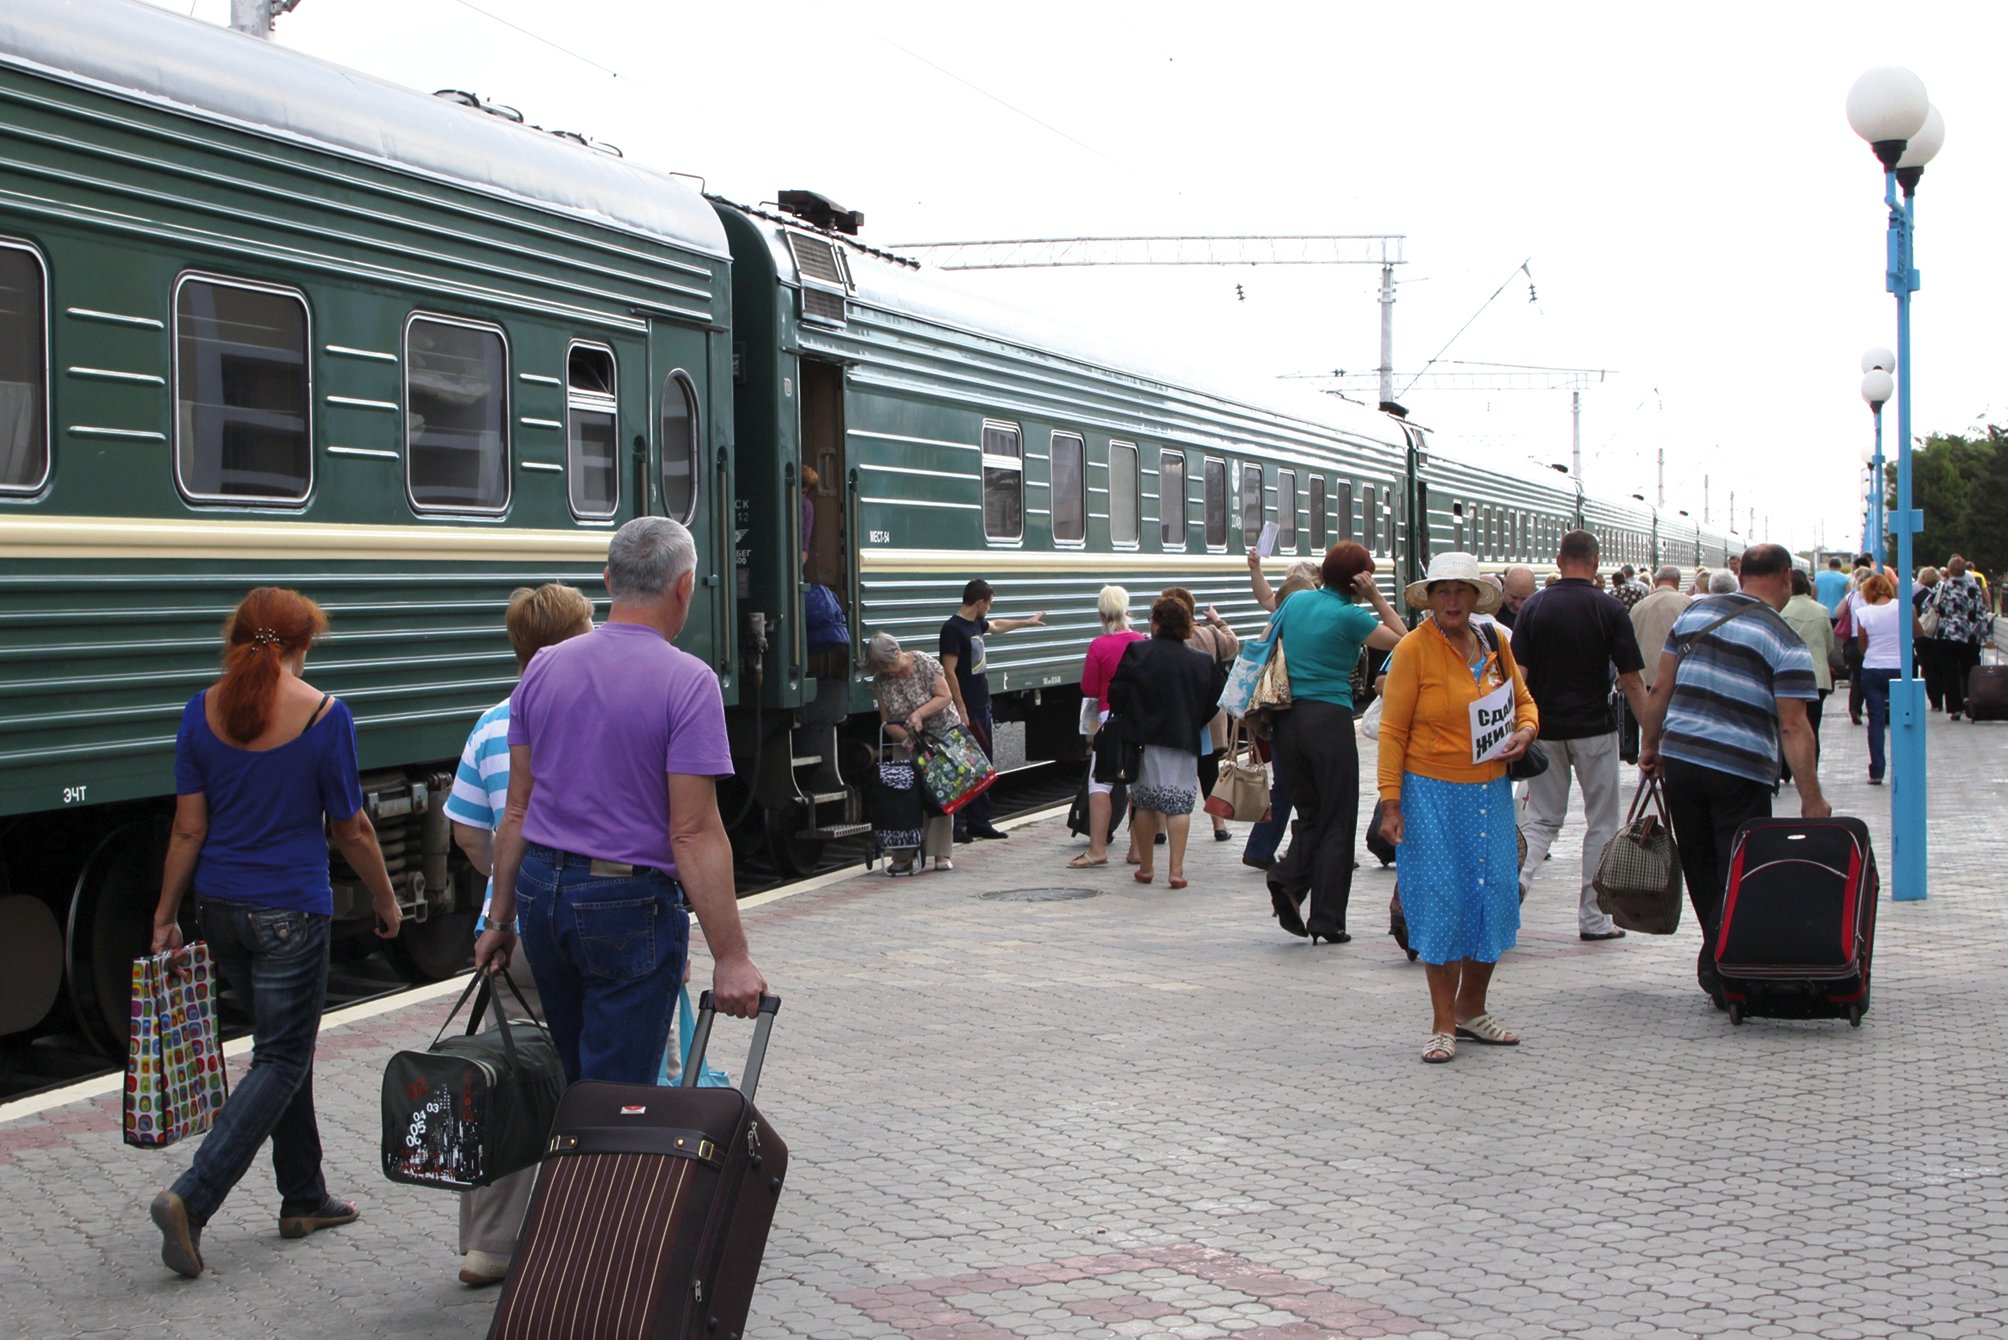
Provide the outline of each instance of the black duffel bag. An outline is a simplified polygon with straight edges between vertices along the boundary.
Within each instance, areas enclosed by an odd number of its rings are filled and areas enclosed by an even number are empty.
[[[391,1181],[455,1190],[483,1186],[539,1162],[565,1082],[562,1063],[546,1030],[506,972],[500,975],[526,1016],[512,1020],[495,997],[494,979],[477,971],[427,1050],[397,1052],[385,1067],[382,1091],[382,1164]],[[465,1033],[446,1038],[446,1030],[471,997],[477,997]],[[497,1029],[480,1033],[480,1022],[491,1002],[497,1006]]]

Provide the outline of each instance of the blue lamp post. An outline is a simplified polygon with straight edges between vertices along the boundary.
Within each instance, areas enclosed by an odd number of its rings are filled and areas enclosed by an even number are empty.
[[[1871,145],[1884,170],[1888,218],[1886,285],[1897,301],[1898,497],[1887,526],[1897,537],[1898,592],[1902,610],[1912,609],[1915,534],[1921,527],[1921,516],[1912,506],[1910,298],[1921,287],[1913,252],[1916,188],[1925,166],[1943,144],[1944,126],[1917,75],[1898,67],[1881,67],[1862,75],[1848,92],[1847,115],[1853,130]],[[1892,897],[1903,902],[1927,897],[1927,797],[1926,696],[1916,672],[1911,619],[1900,618],[1900,677],[1890,688],[1892,782]]]
[[[1881,417],[1883,406],[1894,394],[1895,386],[1891,373],[1895,366],[1894,356],[1886,349],[1876,348],[1864,354],[1861,394],[1871,408],[1874,421],[1874,449],[1866,462],[1870,471],[1866,528],[1863,551],[1871,554],[1876,568],[1881,571],[1887,561],[1884,528],[1885,468]]]

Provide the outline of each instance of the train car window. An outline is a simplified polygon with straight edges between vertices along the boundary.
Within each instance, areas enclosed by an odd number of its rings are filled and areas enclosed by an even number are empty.
[[[1462,502],[1453,502],[1451,510],[1452,516],[1451,528],[1452,552],[1470,552],[1465,542],[1465,510]]]
[[[1050,460],[1051,476],[1051,519],[1053,538],[1059,543],[1083,543],[1086,535],[1085,450],[1083,438],[1077,434],[1054,432],[1051,438]]]
[[[1208,458],[1203,461],[1203,522],[1206,546],[1211,549],[1224,549],[1227,542],[1228,520],[1226,464],[1219,459]]]
[[[1353,501],[1353,484],[1349,481],[1341,481],[1337,484],[1336,510],[1338,529],[1337,539],[1351,541],[1358,533],[1354,524]]]
[[[48,479],[50,464],[47,400],[48,371],[46,359],[46,279],[40,254],[22,247],[0,242],[0,492],[27,493],[39,491]]]
[[[1375,489],[1368,485],[1362,492],[1362,543],[1369,553],[1378,554],[1379,550]]]
[[[297,290],[185,276],[175,294],[174,373],[176,403],[176,471],[180,489],[192,499],[263,504],[305,502],[312,484],[311,417],[312,391],[308,360],[308,308]]]
[[[1284,552],[1296,552],[1298,520],[1296,497],[1296,476],[1294,471],[1278,471],[1277,489],[1278,549]]]
[[[1328,549],[1328,529],[1326,480],[1323,475],[1313,473],[1309,480],[1311,536],[1314,552],[1322,554]]]
[[[1111,442],[1109,461],[1109,512],[1111,543],[1118,546],[1135,546],[1139,543],[1140,487],[1139,451],[1133,444]]]
[[[510,496],[507,402],[507,350],[501,331],[493,326],[414,315],[406,328],[406,447],[408,490],[415,508],[496,513],[505,507]]]
[[[1185,460],[1182,451],[1161,451],[1159,477],[1159,508],[1161,540],[1165,546],[1184,546],[1186,537]]]
[[[1008,541],[1021,540],[1023,532],[1023,467],[1020,431],[1017,425],[987,422],[983,424],[982,503],[986,539]]]
[[[661,399],[659,444],[661,467],[661,494],[665,515],[687,524],[694,516],[697,504],[697,472],[699,429],[698,403],[694,385],[683,371],[673,371],[665,379]]]
[[[604,346],[573,344],[567,354],[567,473],[571,510],[579,518],[602,519],[612,517],[618,506],[617,372],[614,353]]]
[[[1244,465],[1241,470],[1241,525],[1244,541],[1252,545],[1257,537],[1263,523],[1265,513],[1262,469],[1260,465]]]

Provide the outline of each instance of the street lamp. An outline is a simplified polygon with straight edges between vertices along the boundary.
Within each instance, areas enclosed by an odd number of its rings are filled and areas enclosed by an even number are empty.
[[[1899,410],[1897,503],[1887,527],[1896,534],[1899,609],[1913,609],[1914,539],[1922,520],[1912,506],[1911,363],[1910,298],[1921,285],[1914,263],[1915,193],[1925,167],[1942,146],[1946,128],[1917,75],[1897,67],[1880,67],[1861,76],[1847,94],[1847,115],[1852,128],[1870,144],[1884,171],[1887,210],[1886,285],[1897,303],[1897,346],[1894,372]],[[1927,897],[1927,765],[1925,689],[1916,674],[1912,619],[1899,617],[1900,678],[1890,686],[1892,782],[1892,897],[1903,902]]]
[[[1862,397],[1871,408],[1874,421],[1874,444],[1872,453],[1865,453],[1864,462],[1870,472],[1869,495],[1863,551],[1872,555],[1875,566],[1880,571],[1884,565],[1884,465],[1881,417],[1883,406],[1894,394],[1895,384],[1891,374],[1896,362],[1886,349],[1870,349],[1863,357]]]

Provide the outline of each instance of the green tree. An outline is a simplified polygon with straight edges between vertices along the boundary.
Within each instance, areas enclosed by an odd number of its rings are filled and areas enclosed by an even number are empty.
[[[1931,434],[1919,447],[1912,457],[1913,504],[1923,511],[1923,528],[1916,540],[1915,557],[1919,565],[1939,565],[1956,552],[1981,566],[1993,578],[2008,571],[2008,430],[1992,424],[1977,435]],[[1896,466],[1887,467],[1887,507],[1895,508]],[[1888,556],[1893,562],[1897,547],[1891,542]]]

